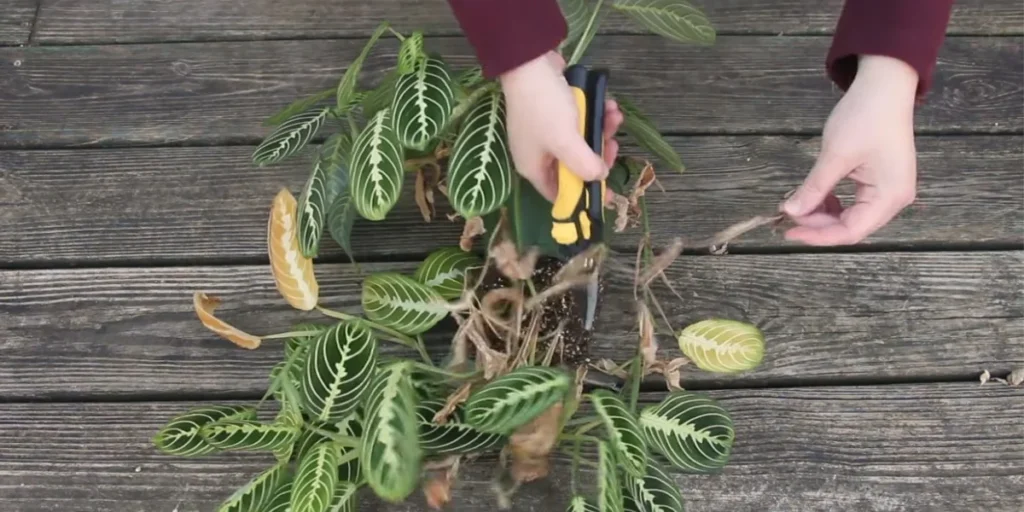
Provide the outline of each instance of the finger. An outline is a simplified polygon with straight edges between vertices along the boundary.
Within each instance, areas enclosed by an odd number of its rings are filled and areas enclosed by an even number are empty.
[[[603,131],[606,137],[614,136],[617,132],[624,120],[623,114],[618,110],[617,103],[613,100],[607,100],[605,104],[605,123],[604,121]]]
[[[593,151],[583,138],[576,133],[571,134],[559,139],[554,143],[551,151],[555,158],[566,166],[569,170],[585,181],[598,180],[606,178],[609,167],[599,155]]]
[[[616,158],[618,157],[619,145],[616,139],[612,138],[607,138],[604,142],[604,151],[603,153],[605,165],[611,168],[614,164]]]
[[[823,227],[840,222],[840,215],[843,211],[842,205],[839,199],[833,194],[829,194],[821,204],[809,213],[801,216],[791,216],[789,219],[799,226],[814,227]]]
[[[791,216],[800,216],[808,214],[821,204],[840,180],[848,174],[853,168],[846,159],[831,152],[823,152],[802,185],[796,191],[783,205],[783,211]]]
[[[820,228],[802,227],[792,228],[786,235],[786,239],[797,240],[810,245],[821,246],[848,245],[858,243],[884,225],[895,216],[899,209],[899,202],[892,200],[880,200],[868,202],[859,202],[845,211],[840,216],[840,222]]]

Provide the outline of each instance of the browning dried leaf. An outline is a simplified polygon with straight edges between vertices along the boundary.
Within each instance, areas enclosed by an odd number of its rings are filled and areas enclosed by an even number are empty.
[[[1024,368],[1019,368],[1012,370],[1008,377],[1008,384],[1012,386],[1018,386],[1024,383]]]
[[[454,392],[449,396],[444,407],[434,415],[433,421],[440,425],[445,424],[448,418],[458,406],[466,401],[470,395],[472,384],[470,381],[463,384]]]
[[[558,402],[532,421],[516,430],[509,439],[509,450],[511,458],[511,474],[514,480],[521,483],[525,483],[546,477],[549,472],[549,456],[556,444],[561,425],[560,421],[563,408],[562,402]]]
[[[979,380],[981,385],[985,384],[990,380],[991,376],[990,372],[987,369],[983,371],[983,372],[980,376]]]
[[[415,199],[422,216],[426,222],[431,222],[434,212],[433,187],[429,180],[426,169],[430,168],[429,166],[417,170],[415,185]]]
[[[609,359],[600,359],[598,362],[591,365],[604,373],[624,379],[629,378],[629,373],[622,367],[625,365],[619,365]]]
[[[460,456],[452,456],[436,461],[426,461],[424,465],[425,474],[423,480],[422,488],[428,505],[431,509],[440,510],[450,501],[452,484],[457,476],[460,460]]]
[[[261,338],[242,331],[221,320],[214,315],[214,311],[222,302],[220,298],[196,291],[193,297],[193,305],[199,318],[204,326],[241,347],[249,349],[257,349],[261,343]]]
[[[312,260],[302,255],[298,245],[296,212],[297,202],[292,194],[286,188],[282,188],[273,200],[271,212],[268,221],[268,234],[267,243],[272,272],[278,291],[293,308],[306,311],[312,310],[317,304],[319,289],[314,273]]]
[[[666,381],[667,387],[670,392],[675,391],[682,390],[681,383],[681,374],[680,369],[690,361],[685,358],[677,358],[668,362],[656,361],[644,376],[656,373],[663,375]]]
[[[628,226],[631,220],[631,205],[629,199],[626,197],[611,191],[612,198],[611,202],[616,212],[616,216],[614,232],[619,233],[623,232]],[[635,215],[632,218],[635,219]]]
[[[466,221],[460,240],[460,247],[462,250],[467,252],[472,250],[473,242],[474,238],[483,234],[487,232],[486,231],[482,217],[474,217]]]
[[[655,182],[656,178],[653,166],[650,161],[645,161],[645,165],[640,174],[629,197],[629,205],[636,207],[640,197],[644,196],[647,189]]]
[[[644,270],[638,278],[638,282],[644,287],[648,286],[653,279],[659,275],[672,264],[681,253],[683,249],[683,243],[680,238],[676,238],[671,245],[660,254],[654,258],[649,267]]]
[[[514,243],[508,240],[503,240],[490,249],[490,257],[494,259],[496,268],[507,278],[517,281],[525,280],[531,277],[539,257],[539,253],[535,248],[531,248],[526,254],[520,257]]]
[[[649,368],[657,362],[656,354],[658,349],[657,343],[655,337],[655,332],[654,317],[644,301],[638,303],[638,325],[640,341],[640,350],[644,363],[645,368]]]
[[[727,244],[731,241],[756,228],[770,224],[774,224],[785,218],[785,214],[777,214],[769,216],[757,216],[750,219],[733,225],[725,229],[706,239],[691,243],[688,245],[699,247],[708,247],[714,252],[718,252],[724,254]]]

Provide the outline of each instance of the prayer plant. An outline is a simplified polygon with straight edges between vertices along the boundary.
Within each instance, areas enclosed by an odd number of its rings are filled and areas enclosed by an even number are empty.
[[[418,31],[403,35],[382,22],[335,87],[289,105],[268,121],[276,127],[253,154],[259,166],[276,164],[306,148],[314,138],[325,134],[298,199],[285,187],[272,199],[267,238],[271,272],[281,297],[297,311],[322,313],[330,322],[297,324],[284,333],[259,336],[240,330],[214,315],[221,298],[196,291],[193,305],[203,325],[243,348],[259,349],[269,340],[284,340],[280,362],[270,371],[268,391],[258,404],[209,405],[189,410],[169,421],[152,439],[160,451],[185,458],[235,451],[262,452],[268,455],[268,467],[223,501],[221,512],[353,512],[363,491],[391,504],[407,500],[420,487],[430,508],[441,509],[448,501],[460,464],[484,454],[497,454],[493,490],[502,509],[510,507],[515,489],[548,475],[556,449],[571,460],[569,511],[634,512],[683,511],[685,501],[672,473],[714,473],[728,462],[735,437],[730,413],[708,396],[681,389],[680,368],[690,361],[705,372],[734,373],[756,368],[764,356],[764,339],[757,327],[730,319],[706,319],[676,330],[651,290],[656,279],[672,288],[663,272],[682,251],[681,240],[657,253],[651,248],[644,193],[655,182],[654,165],[645,158],[619,157],[608,183],[617,196],[609,211],[608,236],[640,225],[645,235],[634,257],[618,258],[603,244],[565,263],[554,256],[548,203],[513,170],[506,140],[503,97],[499,85],[482,77],[477,67],[455,72]],[[323,305],[313,263],[327,234],[350,255],[353,223],[383,221],[399,200],[406,173],[416,173],[416,199],[428,222],[435,208],[432,191],[441,191],[465,226],[462,239],[432,253],[412,272],[374,272],[362,280],[361,313],[332,310]],[[679,0],[563,0],[571,34],[561,48],[571,65],[580,59],[607,13],[616,12],[663,36],[679,42],[713,43],[714,31],[701,11]],[[589,333],[581,327],[574,291],[604,270],[630,276],[638,337],[635,357],[623,363],[589,360]],[[615,95],[625,116],[624,134],[671,171],[683,171],[681,160],[650,121],[621,95]],[[363,64],[380,39],[389,33],[400,41],[396,65],[368,88],[360,86]],[[639,405],[640,380],[659,373],[669,388],[660,401]],[[684,357],[659,360],[657,338],[666,333],[676,339]],[[432,359],[423,342],[425,334],[452,337],[448,352]],[[576,476],[581,465],[596,468],[596,486],[585,490]],[[708,244],[719,245],[739,232],[734,227]]]

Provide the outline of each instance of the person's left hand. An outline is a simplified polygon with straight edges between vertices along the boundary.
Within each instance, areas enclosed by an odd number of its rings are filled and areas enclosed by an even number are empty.
[[[821,150],[817,162],[803,184],[780,208],[797,226],[785,232],[788,239],[819,246],[855,244],[884,226],[916,198],[916,155],[913,124],[915,94],[918,81],[917,73],[904,62],[889,57],[865,56],[860,60],[856,77],[847,92],[831,113],[823,132]],[[845,209],[831,190],[844,178],[848,178],[857,183],[855,204]]]

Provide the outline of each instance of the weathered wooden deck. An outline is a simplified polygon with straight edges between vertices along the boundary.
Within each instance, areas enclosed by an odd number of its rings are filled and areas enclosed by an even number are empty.
[[[157,454],[149,440],[165,420],[197,402],[258,400],[277,351],[241,351],[203,329],[191,308],[191,292],[199,289],[233,298],[223,309],[241,327],[259,333],[302,318],[278,299],[265,261],[266,212],[272,196],[282,184],[297,192],[308,171],[302,162],[256,169],[247,158],[265,132],[263,118],[298,96],[332,86],[378,22],[386,18],[401,30],[423,27],[436,47],[461,65],[472,58],[443,0],[0,0],[0,510],[14,512],[73,510],[77,512],[208,511],[267,464],[264,456],[233,455],[188,460]],[[749,320],[763,328],[769,341],[765,364],[755,373],[727,379],[689,372],[684,384],[722,399],[736,421],[737,443],[731,465],[719,476],[678,478],[690,511],[1024,511],[1024,388],[977,381],[983,369],[999,377],[1024,366],[1024,12],[1018,0],[961,0],[956,7],[930,99],[917,113],[920,184],[917,205],[858,247],[815,252],[756,231],[730,247],[729,256],[686,256],[668,275],[691,301],[667,311],[679,326],[714,314]],[[825,78],[821,67],[841,0],[701,0],[721,36],[714,48],[680,47],[613,21],[593,45],[594,58],[615,69],[614,88],[631,93],[665,131],[689,167],[685,175],[660,175],[667,194],[651,194],[655,232],[702,236],[764,211],[803,179],[815,156],[819,130],[839,94]],[[383,225],[356,224],[356,259],[367,268],[408,268],[429,249],[454,241],[461,227],[442,220],[425,226],[410,195]],[[333,244],[318,272],[325,301],[342,309],[358,307],[359,276]],[[483,463],[464,471],[451,510],[482,512],[495,509]],[[555,479],[521,492],[514,510],[562,511],[567,500],[565,481]],[[595,354],[625,360],[633,348],[627,319],[605,317]],[[394,44],[385,43],[367,65],[371,74],[393,58]],[[360,510],[423,510],[419,493],[407,506],[385,507],[370,499]],[[624,301],[627,282],[612,283],[607,301]]]

